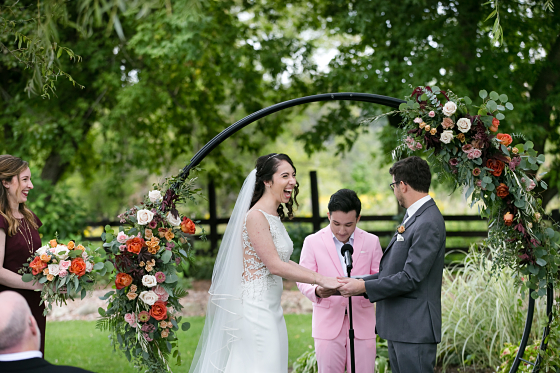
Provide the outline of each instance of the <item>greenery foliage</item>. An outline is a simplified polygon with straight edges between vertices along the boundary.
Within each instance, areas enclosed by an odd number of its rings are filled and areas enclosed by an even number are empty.
[[[503,361],[498,368],[496,372],[499,373],[509,373],[519,349],[519,345],[514,345],[510,343],[506,343],[501,353],[500,358]],[[548,372],[560,372],[560,351],[549,345],[546,352],[549,356],[548,363],[544,366],[540,366],[541,371]],[[523,355],[524,360],[532,362],[536,362],[539,355],[543,353],[540,349],[541,341],[536,341],[531,345],[527,346]],[[525,362],[521,362],[519,366],[518,373],[532,373],[534,369],[534,366]]]
[[[471,365],[479,367],[497,367],[500,363],[500,355],[506,343],[514,344],[521,340],[526,316],[527,293],[520,290],[518,284],[519,280],[511,269],[505,268],[500,274],[491,274],[492,261],[482,257],[475,253],[469,253],[462,266],[444,269],[442,289],[442,340],[438,347],[438,359],[444,368],[450,365]],[[546,324],[545,299],[539,298],[535,304],[535,319],[529,340],[540,340],[540,334]]]

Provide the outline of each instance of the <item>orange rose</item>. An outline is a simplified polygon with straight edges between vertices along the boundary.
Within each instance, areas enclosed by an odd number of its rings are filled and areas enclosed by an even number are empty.
[[[144,234],[146,239],[151,239],[151,238],[153,235],[153,233],[151,229],[145,229],[145,230]]]
[[[490,131],[495,132],[497,131],[500,124],[500,122],[497,118],[493,118],[492,123],[493,124],[489,127]]]
[[[171,229],[167,229],[164,235],[166,240],[169,241],[171,241],[175,236]]]
[[[167,329],[163,329],[161,332],[161,337],[163,338],[167,338],[169,335],[169,330]]]
[[[43,275],[45,275],[45,276],[49,274],[49,270],[50,269],[47,268],[43,269]]]
[[[35,275],[36,275],[42,272],[45,267],[46,269],[47,265],[46,263],[42,261],[40,257],[35,257],[31,263],[30,263],[29,267],[32,268],[32,274]]]
[[[506,134],[500,133],[496,135],[496,138],[505,146],[509,146],[512,142],[512,137],[508,134]]]
[[[52,248],[56,247],[58,244],[56,240],[57,239],[53,239],[49,241],[49,245],[50,244]]]
[[[132,277],[129,275],[125,273],[118,273],[115,280],[116,288],[118,289],[122,289],[127,286],[129,286],[132,282]]]
[[[46,254],[41,254],[40,257],[41,261],[46,262],[44,263],[48,263],[51,259],[51,256]]]
[[[148,250],[151,254],[155,254],[159,251],[160,247],[159,244],[160,240],[157,237],[153,236],[150,241],[147,241],[146,244],[148,246]]]
[[[498,177],[501,175],[504,168],[504,164],[502,161],[495,159],[488,159],[485,166],[493,170],[492,173],[494,176]]]
[[[47,275],[47,280],[50,281],[52,281],[54,279],[54,275],[50,274]]]
[[[509,212],[507,212],[503,217],[505,225],[507,226],[511,226],[513,222],[514,216],[514,215]]]
[[[145,245],[145,242],[143,238],[135,237],[131,239],[126,241],[127,250],[133,253],[138,254]]]
[[[156,301],[152,306],[149,312],[150,316],[154,318],[156,320],[160,321],[167,318],[167,310],[166,303],[161,301]]]
[[[78,250],[85,251],[85,247],[82,245],[80,244],[74,249]]]
[[[504,198],[509,195],[509,188],[506,184],[502,183],[500,183],[499,186],[496,187],[496,192],[498,197],[503,198]]]
[[[77,275],[78,277],[79,278],[83,276],[86,272],[86,264],[83,258],[79,257],[74,259],[73,259],[69,268],[68,271]]]
[[[75,242],[73,241],[69,241],[71,242],[68,242],[67,246],[69,250],[73,250],[75,246]]]
[[[184,233],[189,234],[194,234],[196,230],[196,227],[193,221],[186,217],[183,217],[183,220],[180,225],[181,225],[181,229]]]
[[[466,140],[464,133],[460,133],[456,136],[463,144]]]

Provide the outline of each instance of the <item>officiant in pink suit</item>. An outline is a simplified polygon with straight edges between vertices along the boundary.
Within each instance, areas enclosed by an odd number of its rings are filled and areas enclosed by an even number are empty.
[[[380,260],[383,254],[378,237],[356,227],[361,214],[361,202],[354,191],[347,189],[341,189],[331,196],[328,206],[329,225],[321,230],[307,237],[304,242],[301,254],[300,265],[326,276],[347,276],[345,260],[339,251],[346,242],[354,247],[352,276],[364,276],[378,273]],[[299,290],[313,302],[312,333],[314,340],[319,373],[344,373],[345,369],[350,373],[350,358],[348,306],[348,299],[335,294],[337,290],[327,290],[317,285],[297,283]],[[352,304],[353,325],[355,332],[355,352],[356,372],[365,373],[373,373],[375,368],[376,347],[375,322],[375,306],[363,297],[354,297]]]

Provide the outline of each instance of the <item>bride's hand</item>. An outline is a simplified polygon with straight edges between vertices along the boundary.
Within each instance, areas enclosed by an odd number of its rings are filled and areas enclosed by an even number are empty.
[[[323,276],[320,283],[317,283],[321,286],[326,289],[337,289],[343,285],[339,282],[338,282],[337,278]]]

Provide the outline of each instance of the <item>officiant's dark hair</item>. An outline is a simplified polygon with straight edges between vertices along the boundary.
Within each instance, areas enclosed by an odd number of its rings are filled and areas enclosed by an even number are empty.
[[[356,217],[360,216],[361,210],[361,202],[357,195],[355,191],[348,189],[340,189],[331,196],[328,205],[329,214],[336,211],[341,211],[345,213],[352,211],[356,211]]]
[[[286,161],[292,166],[295,173],[296,169],[292,161],[288,155],[284,154],[271,153],[270,154],[259,157],[256,162],[256,175],[255,188],[250,207],[253,207],[257,201],[261,198],[265,190],[265,186],[264,182],[273,181],[273,176],[276,172],[281,161]],[[297,209],[299,205],[297,201],[297,196],[299,192],[299,184],[297,181],[289,201],[285,206],[288,211],[287,217],[291,220],[293,217],[294,203]],[[283,204],[280,204],[277,211],[282,221],[285,217],[285,213]]]
[[[389,173],[394,176],[395,182],[403,181],[417,192],[428,193],[431,183],[431,172],[428,163],[420,157],[415,156],[411,156],[398,161],[390,168]]]

